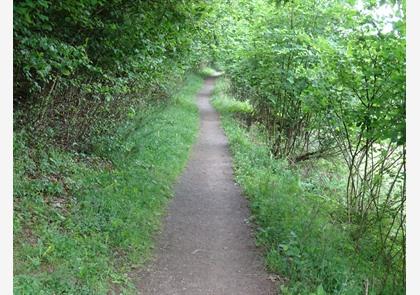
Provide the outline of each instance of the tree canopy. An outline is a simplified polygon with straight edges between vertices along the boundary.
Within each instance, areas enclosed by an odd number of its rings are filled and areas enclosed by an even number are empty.
[[[405,223],[406,177],[405,90],[406,0],[176,0],[154,1],[130,0],[62,0],[20,0],[14,2],[14,128],[25,133],[29,143],[39,142],[69,151],[93,153],[95,144],[106,137],[112,142],[119,128],[146,110],[148,105],[166,105],[188,72],[195,71],[204,65],[210,65],[225,73],[229,95],[246,104],[246,125],[257,127],[268,149],[269,159],[285,161],[291,170],[303,163],[323,159],[341,165],[346,188],[329,201],[331,218],[329,225],[339,226],[351,241],[342,247],[350,247],[367,265],[363,273],[368,277],[354,279],[354,290],[343,280],[331,280],[320,289],[332,294],[355,294],[367,286],[376,294],[403,294],[405,289]],[[297,270],[305,269],[302,261],[283,249],[285,244],[273,238],[270,245],[278,253],[282,253],[294,282],[302,282]],[[316,290],[309,285],[308,289],[297,287],[296,293]],[[311,255],[309,249],[301,255]]]

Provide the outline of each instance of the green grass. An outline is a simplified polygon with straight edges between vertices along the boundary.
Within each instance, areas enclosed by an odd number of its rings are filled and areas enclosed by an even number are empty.
[[[219,82],[216,86],[215,90],[218,95],[217,99],[213,100],[213,104],[214,106],[217,110],[221,110],[225,113],[238,114],[249,114],[252,112],[252,108],[251,104],[247,101],[241,101],[233,99],[230,97],[224,92],[220,90],[220,87],[224,85],[220,83]]]
[[[381,273],[366,258],[366,253],[356,251],[350,237],[351,228],[339,220],[342,208],[338,198],[344,187],[345,181],[340,175],[342,167],[327,161],[317,161],[304,177],[303,167],[291,168],[285,160],[271,158],[268,147],[264,142],[261,131],[254,125],[249,128],[243,127],[241,121],[236,119],[236,113],[242,104],[227,95],[227,81],[218,80],[212,101],[217,110],[221,113],[223,127],[228,138],[234,162],[235,177],[249,199],[252,212],[252,217],[257,226],[257,243],[264,249],[267,267],[271,271],[279,274],[286,280],[281,287],[281,294],[364,294],[364,281],[369,278],[372,283]],[[370,249],[369,237],[366,237],[364,249]],[[370,284],[370,294],[375,294],[375,287]]]
[[[97,140],[95,154],[87,155],[65,151],[41,144],[29,147],[27,143],[28,134],[23,131],[16,132],[14,138],[14,294],[107,294],[110,289],[119,290],[124,294],[136,294],[135,289],[128,275],[133,268],[141,266],[149,257],[153,244],[152,239],[158,228],[168,200],[172,194],[172,185],[186,164],[191,146],[195,139],[199,125],[198,112],[194,102],[195,96],[203,81],[199,76],[190,75],[185,85],[169,104],[152,107],[148,111],[149,115],[136,118],[111,137]]]
[[[210,67],[206,66],[199,68],[199,75],[204,78],[210,77],[213,76],[218,73],[216,70]]]

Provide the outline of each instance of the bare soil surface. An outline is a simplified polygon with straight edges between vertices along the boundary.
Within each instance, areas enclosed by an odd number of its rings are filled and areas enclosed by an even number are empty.
[[[155,251],[155,258],[139,275],[138,287],[141,294],[170,295],[202,295],[225,295],[276,294],[274,285],[264,267],[264,263],[260,251],[256,248],[251,226],[248,222],[249,213],[248,204],[233,179],[232,163],[227,140],[220,126],[219,116],[209,102],[214,85],[215,78],[208,78],[198,96],[198,103],[201,120],[199,139],[193,148],[189,162],[175,189],[175,196],[169,205],[163,229],[157,241],[157,247]]]

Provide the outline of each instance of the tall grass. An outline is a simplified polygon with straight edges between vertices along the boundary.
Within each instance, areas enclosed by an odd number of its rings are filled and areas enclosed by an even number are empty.
[[[65,151],[40,143],[36,146],[28,146],[27,141],[28,135],[24,130],[16,131],[14,140],[14,294],[107,294],[112,289],[127,293],[136,293],[128,275],[131,269],[140,265],[147,259],[153,246],[152,239],[158,227],[168,199],[172,194],[172,185],[186,163],[190,148],[195,139],[198,129],[198,113],[194,101],[196,93],[203,83],[200,77],[191,75],[179,93],[175,95],[169,104],[154,106],[148,109],[149,114],[136,117],[111,137],[97,139],[94,154],[88,155]]]
[[[370,237],[363,239],[366,244],[363,250],[358,250],[351,239],[351,226],[340,221],[345,212],[340,202],[340,194],[344,194],[343,166],[324,160],[316,162],[307,167],[292,167],[285,161],[271,157],[269,147],[264,143],[262,130],[257,126],[245,127],[238,118],[237,112],[247,112],[248,107],[246,103],[235,100],[227,94],[227,84],[225,80],[219,80],[212,101],[222,116],[222,124],[228,139],[234,162],[235,177],[249,199],[254,221],[257,226],[257,242],[265,251],[266,263],[269,270],[283,277],[280,288],[282,294],[363,294],[366,289],[366,279],[384,276],[380,268],[375,268],[369,258],[369,251],[376,251],[368,246]],[[371,284],[369,288],[369,294],[378,294],[376,286]]]

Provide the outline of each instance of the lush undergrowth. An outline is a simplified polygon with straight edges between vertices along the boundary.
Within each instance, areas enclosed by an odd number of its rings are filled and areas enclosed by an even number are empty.
[[[14,145],[14,294],[106,294],[111,289],[119,289],[126,293],[136,292],[127,275],[131,268],[142,264],[148,256],[152,247],[152,236],[158,228],[165,205],[172,192],[171,186],[187,161],[189,151],[198,130],[198,114],[194,101],[195,95],[202,84],[201,77],[190,75],[184,87],[168,103],[155,104],[148,109],[148,115],[134,118],[111,137],[103,138],[96,144],[93,154],[88,155],[66,151],[40,143],[36,146],[29,146],[27,142],[28,134],[23,131],[15,132]]]
[[[221,104],[233,111],[238,110],[234,117],[242,121],[252,136],[258,135],[269,149],[257,163],[270,163],[258,170],[253,158],[254,148],[240,150],[241,159],[237,160],[239,176],[248,172],[252,177],[242,180],[244,186],[254,198],[265,233],[270,253],[284,253],[276,266],[291,279],[290,288],[296,288],[305,294],[321,284],[328,293],[373,294],[403,294],[405,290],[406,264],[406,142],[405,126],[406,98],[405,86],[406,8],[405,1],[387,0],[383,1],[301,0],[286,1],[261,0],[247,1],[214,1],[214,11],[208,21],[215,32],[214,63],[229,79],[229,94],[235,99],[248,102],[252,110],[250,114],[244,113],[241,103],[224,100]],[[286,160],[288,164],[271,164],[269,155],[278,160],[271,160],[276,163]],[[270,254],[270,261],[276,261],[277,254]],[[283,170],[290,171],[290,175],[283,176]],[[281,172],[263,174],[265,170]]]
[[[269,147],[264,140],[263,129],[257,125],[246,126],[237,114],[249,112],[249,105],[245,102],[238,101],[226,94],[226,82],[222,80],[217,83],[215,94],[212,100],[213,104],[222,114],[222,123],[229,140],[230,148],[233,154],[236,180],[249,198],[254,220],[258,226],[257,242],[265,249],[267,268],[284,278],[280,288],[283,294],[362,294],[369,288],[369,294],[390,293],[386,286],[379,286],[377,279],[384,276],[380,264],[375,264],[370,259],[377,250],[373,245],[372,235],[366,236],[357,249],[351,239],[352,227],[341,220],[345,218],[345,209],[340,203],[339,196],[345,193],[345,169],[336,158],[335,163],[324,160],[318,160],[308,164],[292,167],[286,160],[272,158]],[[372,283],[367,286],[367,279]]]
[[[199,75],[203,77],[204,78],[216,75],[218,72],[214,69],[210,67],[206,66],[202,66],[199,71]]]

